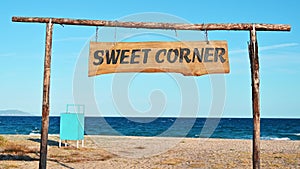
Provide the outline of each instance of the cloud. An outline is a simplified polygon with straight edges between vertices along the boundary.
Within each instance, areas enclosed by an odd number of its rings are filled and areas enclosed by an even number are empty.
[[[300,61],[299,54],[292,51],[285,50],[285,51],[276,52],[276,53],[269,54],[266,52],[259,54],[262,66],[264,69],[264,71],[271,72],[283,73],[292,74],[296,74],[300,72],[290,67],[291,65],[293,66],[300,63]],[[248,52],[247,48],[242,50],[237,50],[229,51],[230,56],[231,55],[239,55],[238,57],[234,57],[230,58],[230,62],[236,65],[246,64],[245,63],[249,64],[249,59]],[[284,43],[282,44],[281,44],[266,46],[259,47],[259,52],[264,51],[272,50],[287,47],[291,47],[300,45],[299,43]],[[243,69],[236,66],[235,67],[236,71],[239,71]],[[287,58],[287,55],[289,59],[285,59]]]
[[[297,46],[300,44],[296,43],[286,43],[284,44],[272,45],[270,46],[260,47],[260,51],[268,50],[280,48],[287,47]]]
[[[259,51],[261,52],[262,51],[270,50],[279,48],[288,47],[297,46],[300,44],[296,43],[283,43],[285,44],[280,44],[268,46],[259,47]],[[248,51],[248,49],[243,49],[239,50],[234,50],[230,51],[230,54],[234,54],[247,53]]]
[[[0,57],[4,57],[15,56],[17,54],[15,53],[0,53]]]
[[[84,40],[88,40],[91,38],[87,37],[69,37],[71,38],[66,38],[56,39],[52,40],[55,42],[60,42],[71,41]]]

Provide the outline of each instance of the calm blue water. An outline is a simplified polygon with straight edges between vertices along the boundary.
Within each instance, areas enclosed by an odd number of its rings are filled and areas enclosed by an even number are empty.
[[[104,118],[102,117],[85,117],[85,134],[90,135],[115,135],[138,136],[154,136],[177,137],[200,137],[240,139],[252,139],[252,131],[253,123],[251,118],[228,118],[216,119],[196,118],[198,119],[190,118],[131,118],[109,117]],[[300,140],[300,119],[261,119],[261,138],[268,140]],[[33,117],[4,116],[0,116],[0,134],[24,134],[22,135],[36,134],[40,133],[41,117],[31,116]],[[59,134],[60,118],[58,117],[50,117],[49,134]]]

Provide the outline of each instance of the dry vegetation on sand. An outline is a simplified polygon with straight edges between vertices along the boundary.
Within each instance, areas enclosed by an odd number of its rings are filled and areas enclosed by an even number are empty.
[[[252,152],[252,144],[251,140],[204,139],[186,138],[168,138],[146,137],[128,137],[106,136],[86,136],[85,141],[85,147],[77,149],[74,142],[69,142],[70,146],[59,148],[58,145],[59,136],[49,136],[48,147],[48,155],[47,168],[114,168],[203,168],[252,168],[251,156]],[[13,135],[0,136],[0,168],[38,168],[39,152],[39,144],[40,140],[39,136]],[[261,168],[300,168],[300,141],[261,141]]]

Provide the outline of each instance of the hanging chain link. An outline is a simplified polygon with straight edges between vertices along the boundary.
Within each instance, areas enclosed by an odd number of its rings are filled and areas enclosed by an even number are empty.
[[[116,19],[115,23],[115,27],[114,40],[116,46],[117,36],[117,23],[118,21]]]
[[[209,44],[208,37],[208,31],[206,29],[204,33],[205,33],[205,39],[207,43],[208,44]]]
[[[98,39],[98,27],[97,25],[96,30],[95,40],[97,43]]]

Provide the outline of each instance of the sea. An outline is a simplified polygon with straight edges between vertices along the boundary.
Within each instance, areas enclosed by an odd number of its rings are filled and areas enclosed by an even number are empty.
[[[252,139],[253,127],[253,122],[252,118],[168,118],[166,117],[158,118],[116,117],[85,117],[84,126],[85,135],[103,135],[126,136],[166,137],[214,138],[235,139]],[[261,118],[261,140],[300,140],[300,119],[289,119],[267,118]],[[0,134],[27,135],[36,135],[40,134],[41,128],[41,117],[37,116],[0,116]],[[57,135],[60,131],[60,117],[50,117],[49,122],[49,134]]]

